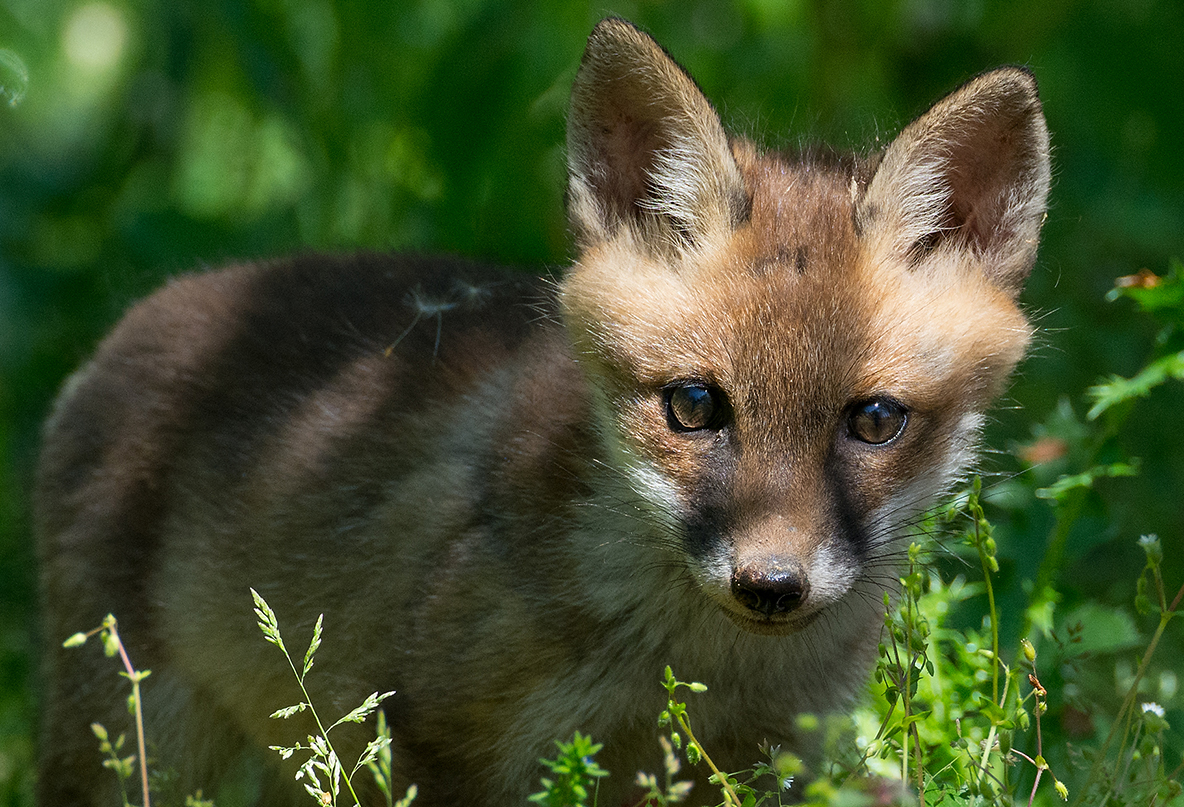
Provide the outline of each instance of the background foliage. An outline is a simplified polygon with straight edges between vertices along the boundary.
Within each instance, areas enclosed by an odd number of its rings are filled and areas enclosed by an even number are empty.
[[[1025,298],[1044,332],[992,428],[991,444],[1005,450],[984,465],[1005,474],[1042,455],[1058,473],[1083,471],[1061,452],[1088,405],[1081,393],[1102,375],[1132,375],[1151,356],[1155,326],[1126,301],[1103,300],[1114,279],[1146,267],[1161,273],[1184,248],[1184,6],[1174,0],[975,0],[957,4],[934,0],[606,0],[606,4],[496,0],[0,0],[0,624],[0,803],[27,804],[35,707],[35,573],[27,507],[39,423],[62,379],[82,362],[127,304],[174,274],[218,263],[304,249],[442,250],[521,264],[562,264],[570,255],[562,211],[564,114],[568,92],[588,30],[604,14],[623,15],[651,31],[694,74],[731,128],[775,147],[818,138],[856,149],[887,142],[902,124],[970,75],[1004,62],[1030,65],[1040,81],[1055,150],[1055,185],[1040,258]],[[1056,530],[1053,507],[1041,500],[1013,495],[997,515],[1003,625],[1017,637],[1033,580],[1054,585],[1059,595],[1047,627],[1054,631],[1079,623],[1093,653],[1118,661],[1082,684],[1094,698],[1116,697],[1120,665],[1150,630],[1130,606],[1143,558],[1135,542],[1142,532],[1162,536],[1168,587],[1184,582],[1184,433],[1179,382],[1169,382],[1139,403],[1107,450],[1142,459],[1139,477],[1100,480],[1080,502],[1078,516],[1051,560],[1044,549]],[[1088,705],[1069,706],[1053,691],[1048,721],[1069,737],[1094,729]],[[1161,677],[1156,693],[1174,725],[1184,725],[1181,695]],[[1184,648],[1177,630],[1159,651],[1164,670],[1184,670]]]

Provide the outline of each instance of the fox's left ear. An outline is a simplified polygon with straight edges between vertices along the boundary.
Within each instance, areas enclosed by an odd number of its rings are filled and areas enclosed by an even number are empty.
[[[1025,69],[1008,67],[981,74],[939,102],[908,126],[887,149],[856,210],[857,223],[878,254],[892,254],[915,263],[936,250],[948,248],[973,251],[995,283],[1015,296],[1032,268],[1050,184],[1049,139],[1034,77]]]
[[[693,80],[653,39],[622,19],[609,18],[600,22],[591,33],[572,91],[567,140],[569,177],[568,206],[570,219],[581,246],[586,248],[627,228],[653,248],[692,246],[727,231],[746,215],[748,197],[719,117]]]

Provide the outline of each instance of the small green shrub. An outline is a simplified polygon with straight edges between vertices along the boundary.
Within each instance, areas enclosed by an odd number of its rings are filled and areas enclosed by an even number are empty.
[[[410,787],[399,801],[394,802],[392,791],[391,736],[383,714],[377,707],[394,692],[372,694],[359,706],[326,728],[304,686],[305,679],[312,668],[322,637],[323,615],[318,619],[299,672],[283,641],[275,613],[258,593],[251,589],[258,625],[267,641],[277,646],[285,654],[304,698],[295,705],[276,711],[271,718],[284,719],[307,710],[314,719],[319,732],[302,743],[287,747],[271,747],[285,760],[302,751],[309,756],[296,773],[296,780],[305,779],[304,788],[321,805],[338,805],[343,783],[354,807],[360,804],[353,787],[354,777],[364,768],[370,773],[389,807],[409,807],[417,795],[415,784]],[[124,807],[132,807],[129,790],[138,770],[143,807],[150,807],[154,779],[168,778],[167,773],[151,772],[143,716],[143,703],[140,685],[152,672],[135,670],[119,635],[116,618],[109,614],[98,628],[72,635],[62,645],[70,648],[83,646],[92,636],[99,635],[107,657],[119,656],[124,668],[120,674],[130,681],[132,689],[128,699],[128,711],[133,714],[138,754],[122,755],[127,738],[121,733],[113,739],[105,726],[95,722],[92,727],[104,759],[102,764],[118,777]],[[369,743],[347,775],[329,737],[331,731],[344,723],[362,723],[377,711],[377,738]],[[214,807],[213,801],[204,799],[199,791],[184,798],[185,807]]]
[[[556,741],[559,755],[553,760],[544,758],[539,760],[555,778],[542,777],[541,782],[543,789],[530,797],[529,801],[549,807],[586,807],[591,792],[594,796],[598,780],[609,774],[592,759],[603,746],[577,731],[569,742]]]
[[[128,710],[134,717],[138,754],[119,756],[125,743],[125,735],[121,733],[113,741],[104,725],[93,723],[91,727],[100,744],[100,753],[104,755],[103,766],[113,771],[119,780],[123,807],[131,807],[128,789],[138,768],[140,775],[141,798],[144,807],[150,807],[149,774],[140,683],[151,674],[151,670],[137,671],[131,661],[118,633],[117,619],[109,613],[100,626],[89,631],[76,633],[63,642],[63,646],[69,648],[81,647],[96,633],[101,639],[105,655],[110,658],[118,655],[124,668],[120,675],[128,679],[132,688],[128,700]]]
[[[276,615],[260,594],[251,588],[258,625],[267,641],[277,646],[283,653],[298,683],[303,699],[294,705],[278,710],[270,716],[275,719],[286,719],[307,710],[313,718],[319,734],[309,736],[307,742],[284,747],[271,746],[285,761],[300,752],[308,755],[296,774],[296,780],[306,779],[303,786],[318,804],[337,806],[343,784],[353,805],[359,805],[360,801],[353,787],[353,779],[362,769],[367,769],[385,796],[388,807],[392,804],[391,779],[390,734],[383,717],[379,722],[378,736],[369,742],[347,774],[329,736],[333,729],[347,723],[362,723],[377,711],[382,701],[395,693],[372,693],[362,704],[337,720],[326,728],[305,687],[305,678],[313,667],[315,654],[321,645],[323,614],[319,616],[299,671],[282,639]],[[398,807],[407,807],[415,798],[416,790],[413,784],[398,803]]]

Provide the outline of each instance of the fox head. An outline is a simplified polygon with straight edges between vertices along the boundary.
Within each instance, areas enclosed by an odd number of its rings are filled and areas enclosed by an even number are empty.
[[[984,410],[1025,352],[1032,331],[1015,300],[1034,260],[1050,180],[1048,136],[1034,80],[1023,68],[1002,68],[973,78],[908,126],[882,153],[867,158],[766,154],[725,132],[715,111],[691,79],[651,38],[621,20],[598,24],[588,43],[573,89],[568,135],[569,211],[581,252],[561,288],[562,314],[591,387],[610,461],[656,527],[677,538],[688,575],[737,625],[757,633],[782,634],[798,630],[858,589],[890,581],[893,543],[971,463]]]

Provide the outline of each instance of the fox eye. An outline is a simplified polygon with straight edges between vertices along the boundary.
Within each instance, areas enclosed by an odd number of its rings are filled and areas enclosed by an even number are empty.
[[[685,384],[666,388],[666,407],[668,423],[672,431],[687,432],[719,427],[725,408],[722,392],[713,387],[699,384]]]
[[[849,433],[865,443],[876,445],[887,443],[902,433],[907,421],[907,412],[902,405],[890,399],[873,399],[858,404],[851,410],[848,419]]]

